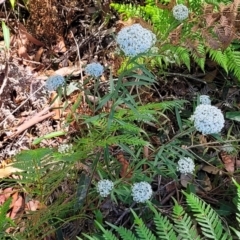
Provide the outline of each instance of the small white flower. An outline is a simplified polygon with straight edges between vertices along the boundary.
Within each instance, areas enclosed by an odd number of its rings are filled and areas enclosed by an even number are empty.
[[[104,68],[100,63],[91,63],[87,65],[86,65],[85,69],[85,73],[91,76],[96,77],[96,78],[101,76],[103,74]]]
[[[62,154],[71,153],[72,151],[73,145],[71,144],[62,144],[58,146],[58,152]]]
[[[104,180],[100,180],[97,184],[97,191],[100,195],[102,197],[107,197],[110,193],[112,190],[114,186],[113,182],[110,180],[106,180],[106,179]]]
[[[65,82],[64,76],[63,78],[61,75],[52,75],[54,76],[50,76],[47,80],[45,84],[45,87],[50,91],[54,91],[58,89],[58,87],[63,86]]]
[[[207,105],[211,105],[211,101],[209,96],[207,95],[200,95],[199,100],[201,105],[202,104]]]
[[[235,150],[234,146],[230,143],[226,143],[228,144],[224,144],[221,148],[221,150],[226,152],[230,154],[231,153],[235,151]]]
[[[198,132],[199,131],[203,133],[201,134],[213,134],[221,132],[221,131],[224,126],[224,121],[225,123],[224,117],[222,113],[217,107],[209,105],[199,104],[201,105],[197,106],[193,115],[192,118],[194,121],[194,125]]]
[[[183,157],[185,158],[181,158],[178,162],[178,165],[177,169],[180,173],[185,174],[191,173],[191,174],[193,173],[195,169],[195,165],[193,160],[189,157]]]
[[[125,27],[119,31],[119,32],[116,38],[116,42],[117,42],[120,48],[124,53],[127,56],[133,57],[141,53],[144,53],[148,51],[152,48],[156,41],[156,35],[154,34],[149,30],[144,28],[139,24],[133,24],[133,25]]]
[[[132,188],[132,192],[133,200],[140,203],[144,203],[145,202],[151,198],[153,192],[150,184],[146,182],[142,181],[144,182],[135,183]]]
[[[184,19],[188,18],[189,11],[187,7],[186,6],[182,4],[177,4],[179,5],[174,6],[172,10],[173,11],[173,15],[176,20],[181,21],[186,20]]]

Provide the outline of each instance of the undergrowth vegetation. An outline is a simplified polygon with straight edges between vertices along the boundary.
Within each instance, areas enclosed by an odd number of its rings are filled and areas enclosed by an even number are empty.
[[[134,239],[232,239],[236,236],[240,237],[240,185],[231,177],[238,174],[234,164],[239,155],[239,113],[222,107],[215,98],[212,105],[209,97],[197,91],[190,100],[173,96],[166,100],[160,93],[158,82],[160,77],[175,67],[181,67],[190,73],[199,68],[204,72],[209,59],[223,69],[228,77],[233,74],[239,85],[240,75],[240,53],[235,41],[237,32],[236,21],[239,17],[239,2],[209,0],[170,1],[167,6],[155,0],[146,0],[145,5],[112,3],[111,7],[121,15],[120,28],[116,35],[115,67],[104,68],[100,63],[88,64],[85,70],[87,84],[92,81],[95,85],[93,91],[85,87],[86,83],[79,81],[76,86],[81,90],[79,97],[70,108],[68,114],[62,123],[62,131],[59,136],[55,134],[36,139],[31,144],[31,149],[22,151],[15,156],[11,164],[14,178],[4,178],[2,184],[5,188],[14,186],[25,198],[25,204],[36,204],[36,208],[28,211],[12,220],[7,215],[11,206],[11,197],[0,206],[0,239],[49,239],[53,236],[57,239]],[[53,103],[58,98],[67,98],[66,90],[70,83],[61,76],[48,78],[46,84],[49,91],[57,90]],[[190,11],[181,22],[175,18],[172,12],[173,7],[182,3]],[[103,96],[97,89],[103,71],[108,71],[109,88]],[[40,143],[47,138],[54,139],[60,136],[69,140],[53,148]],[[221,189],[220,193],[208,197],[213,188]],[[73,126],[78,130],[73,133],[67,131]],[[219,196],[223,197],[219,201],[213,198]],[[240,109],[236,102],[233,109]],[[121,60],[120,66],[116,64],[117,59]],[[129,31],[135,36],[128,36]],[[115,71],[116,66],[120,67]]]

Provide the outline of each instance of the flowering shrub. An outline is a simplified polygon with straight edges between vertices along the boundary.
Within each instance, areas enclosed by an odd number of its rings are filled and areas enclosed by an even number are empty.
[[[149,51],[156,41],[156,36],[149,30],[144,28],[139,24],[133,24],[133,25],[125,27],[119,31],[118,36],[117,34],[116,40],[120,48],[124,53],[127,56],[133,57],[141,53],[143,53]]]
[[[194,172],[195,166],[194,162],[191,158],[187,157],[183,157],[185,158],[181,158],[178,162],[178,166],[177,168],[180,173],[185,174],[191,173],[191,174]]]
[[[222,129],[224,125],[224,117],[222,113],[217,107],[209,105],[199,104],[201,105],[197,106],[193,115],[192,118],[194,121],[194,125],[196,129],[204,134],[210,134],[219,133]]]
[[[151,198],[153,192],[150,184],[146,182],[138,182],[140,183],[135,183],[132,188],[132,192],[133,200],[140,203],[144,203],[145,202]]]
[[[50,91],[56,91],[59,87],[64,85],[65,81],[64,77],[63,77],[60,75],[52,75],[54,76],[50,76],[47,80],[45,84],[46,88]]]
[[[110,193],[112,190],[114,186],[113,182],[110,180],[106,180],[106,179],[104,180],[100,180],[97,184],[97,191],[100,195],[102,197],[107,197]]]
[[[174,6],[172,11],[173,13],[174,18],[179,21],[182,21],[186,19],[187,18],[188,18],[189,11],[187,7],[186,6],[182,4],[177,4],[179,5]]]
[[[202,95],[199,97],[200,103],[200,104],[209,105],[211,105],[211,101],[209,96],[207,95]]]
[[[101,76],[103,74],[104,68],[100,63],[92,63],[88,64],[85,68],[85,73],[93,77],[97,77],[96,78]]]

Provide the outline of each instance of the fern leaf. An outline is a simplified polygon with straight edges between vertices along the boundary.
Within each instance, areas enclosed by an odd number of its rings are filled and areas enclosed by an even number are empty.
[[[232,238],[223,226],[220,218],[216,212],[212,209],[210,205],[207,204],[192,193],[188,194],[184,192],[183,192],[186,197],[187,202],[193,212],[196,219],[201,227],[203,235],[210,239],[218,240],[221,239],[221,240],[226,239],[232,239]]]
[[[228,69],[227,64],[228,66],[227,56],[223,53],[221,52],[223,51],[217,50],[209,49],[209,54],[211,59],[216,62],[228,73]]]
[[[173,224],[171,223],[170,222],[166,216],[161,216],[149,201],[148,204],[149,208],[153,211],[155,215],[154,218],[154,222],[156,226],[158,237],[162,240],[176,240],[177,238],[175,233],[174,230]]]
[[[135,224],[135,229],[137,233],[138,237],[139,240],[157,240],[156,238],[150,229],[144,224],[142,219],[138,217],[136,213],[132,210],[130,211],[133,213],[135,221],[134,221],[136,225]]]
[[[121,226],[122,227],[118,227],[110,223],[106,223],[114,229],[116,230],[123,240],[137,240],[137,239],[133,232],[132,231],[125,228]]]
[[[97,221],[95,221],[96,225],[98,225],[98,226],[101,230],[103,232],[103,236],[105,240],[119,240],[112,232],[112,231],[107,230]]]
[[[233,73],[238,79],[240,82],[240,67],[239,69],[240,63],[240,52],[234,51],[232,51],[230,47],[227,50],[226,48],[226,53],[228,60],[227,64],[229,71],[233,72]]]
[[[175,223],[176,232],[179,234],[178,239],[190,240],[194,239],[198,240],[202,239],[198,236],[196,228],[193,223],[190,217],[185,212],[182,206],[178,205],[177,201],[174,198],[175,205],[173,209],[173,219]]]

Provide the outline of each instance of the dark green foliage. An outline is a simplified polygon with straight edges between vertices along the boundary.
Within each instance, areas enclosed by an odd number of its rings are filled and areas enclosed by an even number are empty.
[[[148,227],[146,225],[140,217],[132,210],[131,210],[134,217],[134,230],[130,230],[123,227],[118,227],[108,223],[115,231],[107,230],[101,225],[97,223],[103,234],[104,239],[113,240],[117,239],[128,240],[134,240],[138,239],[145,240],[153,240],[157,239],[166,240],[192,240],[209,239],[220,240],[233,239],[233,237],[225,224],[212,207],[192,193],[188,194],[184,192],[187,203],[191,210],[190,214],[186,213],[183,207],[174,200],[175,204],[173,210],[172,217],[163,216],[157,208],[152,205],[152,203],[148,202],[148,206],[154,214],[154,226]],[[102,239],[97,237],[93,237],[83,234],[88,239]],[[200,225],[202,231],[197,230],[197,225]],[[240,195],[239,193],[238,204],[240,201]]]

